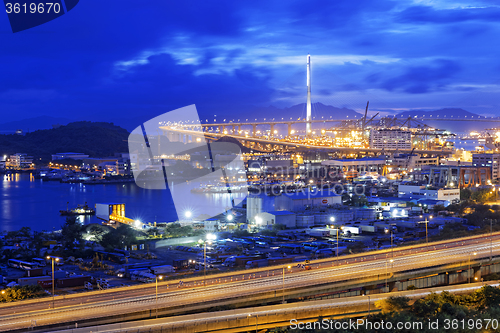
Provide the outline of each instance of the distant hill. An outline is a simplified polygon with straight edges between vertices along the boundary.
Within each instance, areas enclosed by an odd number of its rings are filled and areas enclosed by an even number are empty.
[[[457,117],[472,117],[472,116],[476,117],[480,116],[460,108],[444,108],[437,110],[433,111],[415,110],[405,111],[397,114],[397,117],[416,117],[414,116],[421,117],[426,117],[430,116],[438,118],[442,118],[445,116],[448,118],[452,116]]]
[[[0,132],[13,132],[19,129],[21,129],[25,132],[33,131],[43,129],[51,129],[55,126],[60,125],[66,125],[73,121],[73,120],[66,118],[46,116],[38,116],[40,117],[29,118],[17,121],[8,122],[4,123],[0,123]]]
[[[124,152],[128,152],[128,131],[111,123],[95,122],[74,122],[67,125],[52,129],[35,131],[22,135],[0,135],[0,153],[5,154],[22,153],[26,153],[39,159],[50,160],[52,154],[64,152],[77,152],[87,154],[91,157],[102,157],[111,156],[115,153]]]

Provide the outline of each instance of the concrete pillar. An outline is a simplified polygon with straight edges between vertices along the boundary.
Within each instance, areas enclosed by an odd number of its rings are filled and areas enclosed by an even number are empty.
[[[252,127],[252,136],[255,137],[256,135],[256,126],[258,125],[253,124]]]
[[[274,136],[274,124],[271,124],[270,127],[270,133],[271,131],[270,135],[271,137]]]
[[[219,133],[223,133],[223,127],[222,126],[218,126]]]
[[[288,123],[288,136],[291,136],[292,127],[292,123]]]
[[[241,127],[240,125],[237,125],[237,135],[240,135]]]

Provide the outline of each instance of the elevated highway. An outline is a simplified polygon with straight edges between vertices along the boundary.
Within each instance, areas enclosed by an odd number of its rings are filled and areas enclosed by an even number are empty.
[[[401,296],[408,297],[412,301],[423,298],[432,293],[439,293],[446,291],[455,294],[463,294],[470,293],[486,285],[498,287],[498,281],[493,282],[477,283],[455,286],[438,287],[411,291],[395,292],[373,295],[369,298],[365,296],[359,296],[346,299],[333,299],[287,304],[283,304],[195,314],[132,322],[63,330],[59,333],[124,332],[152,332],[171,333],[215,332],[219,333],[226,332],[243,332],[256,331],[278,327],[289,327],[299,323],[315,322],[321,317],[336,320],[344,318],[359,317],[381,311],[375,307],[375,302],[394,296]],[[412,329],[416,331],[419,327],[413,323],[409,323],[408,330]]]
[[[206,280],[199,278],[185,279],[182,284],[178,279],[159,283],[158,299],[156,299],[153,285],[127,287],[113,290],[91,292],[56,298],[56,309],[50,309],[51,299],[32,300],[0,305],[0,330],[5,331],[15,330],[22,331],[31,326],[45,326],[77,323],[81,326],[90,324],[118,322],[155,317],[157,307],[160,315],[174,315],[187,312],[204,312],[216,306],[235,304],[248,306],[270,302],[295,299],[321,292],[339,290],[346,290],[353,286],[359,287],[351,295],[359,294],[363,289],[358,286],[380,284],[387,278],[391,284],[397,278],[406,279],[419,274],[429,275],[449,264],[448,270],[459,271],[461,278],[470,277],[473,281],[479,271],[476,267],[497,261],[496,256],[500,255],[500,233],[495,233],[492,238],[481,236],[400,248],[390,251],[385,250],[346,256],[315,261],[311,264],[312,270],[304,271],[296,267],[281,266],[235,272],[208,276]],[[493,262],[488,258],[493,255]]]
[[[216,140],[223,137],[228,137],[236,139],[247,147],[249,142],[260,144],[262,148],[266,147],[270,150],[275,150],[282,149],[285,147],[296,150],[301,150],[312,149],[329,151],[334,152],[355,153],[369,153],[377,155],[377,154],[390,153],[413,153],[437,155],[448,156],[454,152],[451,150],[414,150],[410,149],[406,150],[402,149],[394,150],[387,149],[367,148],[338,147],[327,145],[320,145],[306,144],[275,139],[270,139],[263,137],[255,137],[232,134],[205,132],[176,127],[161,126],[160,129],[165,133],[177,133],[192,137],[191,141],[195,142],[197,138],[204,138],[210,140]]]

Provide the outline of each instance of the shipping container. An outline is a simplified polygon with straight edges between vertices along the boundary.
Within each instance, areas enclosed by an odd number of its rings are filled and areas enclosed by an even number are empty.
[[[51,280],[51,277],[43,276],[39,276],[37,277],[31,277],[19,278],[18,281],[19,286],[24,287],[22,286],[35,285],[39,282],[37,281],[47,280]]]
[[[26,270],[26,272],[25,276],[28,277],[33,277],[42,276],[43,274],[43,268],[39,267],[41,268],[30,269]]]
[[[344,234],[348,233],[356,235],[359,234],[361,234],[361,228],[357,227],[348,226],[344,226],[342,229],[342,230]]]
[[[56,279],[56,285],[58,288],[77,287],[83,287],[85,283],[85,282],[89,282],[91,281],[91,277],[89,276],[85,276],[81,275],[83,276],[74,276],[67,278]]]
[[[163,266],[159,266],[151,267],[151,272],[156,275],[170,273],[176,272],[173,266],[171,265],[161,265]]]
[[[173,264],[172,266],[177,270],[183,269],[188,267],[189,263],[188,259],[175,259],[174,261],[173,259]]]
[[[264,267],[269,265],[269,260],[267,259],[258,259],[260,260],[256,260],[248,261],[246,264],[246,268],[253,268]]]
[[[278,265],[283,264],[290,263],[293,261],[294,257],[277,257],[273,258],[269,258],[268,261],[270,266],[274,265]]]
[[[47,289],[52,287],[52,279],[47,279],[49,280],[39,280],[37,281],[38,285],[40,285],[42,288]]]

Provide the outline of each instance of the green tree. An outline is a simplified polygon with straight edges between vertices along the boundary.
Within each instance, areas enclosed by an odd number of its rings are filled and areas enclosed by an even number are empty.
[[[130,226],[125,224],[122,224],[115,229],[114,229],[103,235],[100,244],[104,247],[108,249],[129,247],[132,245],[137,244],[137,240],[138,232]]]
[[[470,200],[472,196],[472,191],[470,189],[466,188],[460,190],[460,199],[463,200]]]
[[[408,304],[410,300],[408,297],[400,296],[391,296],[387,298],[376,302],[375,303],[376,307],[380,308],[383,312],[397,312],[408,309],[409,308],[409,304]]]
[[[82,239],[83,226],[76,221],[76,217],[67,217],[65,223],[62,227],[62,232],[61,230],[62,238],[62,242],[64,249],[68,250],[72,250],[76,245],[81,250],[84,246],[83,237]]]

